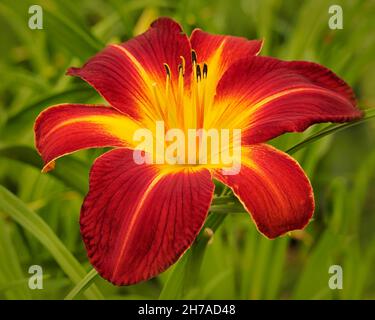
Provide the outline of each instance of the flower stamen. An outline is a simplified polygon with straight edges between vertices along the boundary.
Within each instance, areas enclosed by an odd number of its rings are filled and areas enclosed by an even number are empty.
[[[195,50],[192,50],[191,53],[192,58],[192,62],[193,66],[197,64],[197,56]]]
[[[170,79],[171,77],[171,71],[169,65],[165,63],[163,63],[164,66],[166,71],[167,77],[167,79]]]
[[[155,82],[153,83],[152,84],[152,89],[157,110],[161,119],[165,121],[165,116],[161,102],[160,96],[159,96],[157,88],[157,83]]]
[[[196,66],[196,78],[198,82],[201,81],[201,68],[199,64]]]
[[[170,68],[168,64],[164,63],[163,65],[164,65],[166,71],[167,77],[166,75],[165,90],[165,95],[167,101],[169,98],[169,90],[171,79],[171,72]],[[166,123],[168,120],[168,112],[165,113]]]
[[[205,62],[203,65],[203,78],[207,78],[208,70],[208,66]]]
[[[185,64],[185,60],[183,56],[180,56],[182,62],[179,64],[178,69],[179,76],[178,77],[178,84],[177,107],[177,120],[181,125],[182,123],[182,128],[185,128],[184,117],[184,113],[183,115],[184,109],[184,82]]]

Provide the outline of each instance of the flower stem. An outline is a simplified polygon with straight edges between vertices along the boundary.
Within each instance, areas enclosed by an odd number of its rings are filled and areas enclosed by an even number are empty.
[[[93,269],[87,273],[85,277],[78,283],[76,285],[69,293],[64,299],[65,300],[72,300],[75,298],[86,289],[91,285],[98,275],[97,271],[94,269]]]

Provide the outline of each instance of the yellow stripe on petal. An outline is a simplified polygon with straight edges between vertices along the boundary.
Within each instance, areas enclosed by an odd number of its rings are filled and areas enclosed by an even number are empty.
[[[130,147],[134,146],[133,136],[135,131],[141,128],[140,125],[133,120],[122,115],[110,115],[106,116],[100,115],[93,115],[89,116],[85,116],[76,118],[61,122],[50,130],[46,136],[46,138],[58,130],[71,125],[87,123],[97,127],[98,130],[103,130],[114,137],[122,141]]]
[[[91,148],[114,147],[133,146],[133,134],[139,127],[135,121],[120,113],[114,109],[102,106],[96,106],[73,104],[66,104],[51,107],[42,112],[38,117],[35,124],[35,140],[36,146],[44,161],[45,165],[44,172],[53,168],[53,161],[62,156],[79,150]]]

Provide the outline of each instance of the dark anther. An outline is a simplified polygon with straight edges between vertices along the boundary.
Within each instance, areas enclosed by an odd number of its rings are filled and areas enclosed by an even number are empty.
[[[196,68],[196,74],[198,82],[200,79],[201,81],[201,70],[200,65],[197,65]]]
[[[191,51],[192,59],[192,63],[195,64],[197,63],[197,56],[195,51],[193,50]]]
[[[204,63],[203,68],[203,78],[207,78],[208,68],[208,67],[206,63]]]
[[[167,75],[170,79],[171,75],[170,69],[168,65],[168,64],[164,63],[164,65],[166,72]]]
[[[178,67],[178,73],[180,74],[181,72],[182,76],[184,76],[184,73],[182,72],[184,72],[182,64],[179,64]]]

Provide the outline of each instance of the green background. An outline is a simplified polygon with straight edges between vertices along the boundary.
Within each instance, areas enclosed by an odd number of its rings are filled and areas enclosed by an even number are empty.
[[[39,112],[50,105],[63,102],[92,103],[100,102],[99,95],[81,81],[64,75],[69,66],[79,66],[107,44],[124,41],[143,31],[157,16],[170,16],[180,22],[188,34],[195,26],[209,32],[244,36],[248,38],[264,38],[265,44],[261,54],[288,60],[298,59],[318,62],[330,68],[346,80],[355,90],[361,108],[368,109],[366,120],[373,117],[375,72],[375,1],[330,1],[326,0],[292,1],[267,0],[263,1],[247,0],[145,1],[109,0],[57,1],[1,0],[0,5],[0,287],[0,299],[60,299],[64,298],[113,299],[161,298],[224,299],[375,299],[375,199],[375,121],[363,121],[354,126],[334,126],[316,141],[304,143],[293,155],[301,164],[312,181],[317,206],[314,218],[307,229],[270,241],[257,232],[250,218],[236,203],[231,194],[218,185],[217,192],[225,195],[216,199],[207,226],[217,230],[210,240],[203,231],[194,245],[176,265],[155,279],[129,287],[116,287],[95,275],[90,266],[80,237],[78,220],[81,202],[87,190],[89,165],[104,150],[91,150],[77,153],[58,161],[56,170],[48,174],[40,174],[42,163],[34,148],[33,123]],[[287,134],[271,142],[282,150],[286,150],[330,125],[314,126],[303,134]],[[28,9],[31,4],[40,4],[44,10],[43,30],[28,29]],[[328,26],[330,4],[340,4],[343,9],[345,27],[341,30],[330,30]],[[335,264],[343,267],[343,290],[330,290],[328,267]],[[29,290],[30,265],[41,265],[44,273],[43,290]]]

